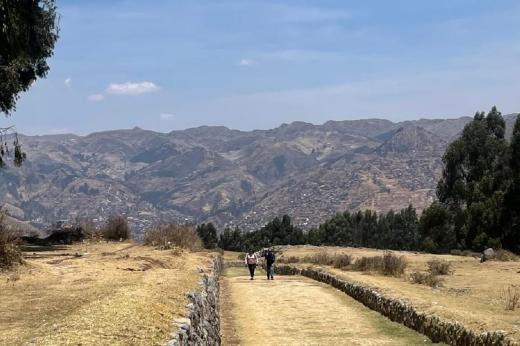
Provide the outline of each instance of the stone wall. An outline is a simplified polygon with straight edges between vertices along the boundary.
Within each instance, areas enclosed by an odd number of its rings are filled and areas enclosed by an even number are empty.
[[[221,345],[220,334],[220,307],[219,303],[220,285],[219,280],[222,268],[222,261],[220,256],[213,258],[211,272],[206,274],[202,268],[199,270],[204,273],[200,285],[202,290],[188,293],[187,296],[190,302],[187,306],[187,313],[185,318],[175,321],[175,323],[178,327],[178,331],[173,334],[173,339],[167,343],[167,346],[215,345],[216,346]]]
[[[357,284],[348,282],[329,273],[312,269],[303,269],[288,265],[280,264],[275,267],[275,273],[283,275],[301,275],[330,285],[342,291],[371,309],[377,311],[391,320],[402,324],[418,332],[427,336],[434,342],[443,342],[452,345],[501,346],[509,346],[518,345],[505,337],[505,335],[499,332],[495,332],[477,333],[459,323],[442,319],[436,316],[424,313],[417,310],[403,301],[385,296],[370,288]]]

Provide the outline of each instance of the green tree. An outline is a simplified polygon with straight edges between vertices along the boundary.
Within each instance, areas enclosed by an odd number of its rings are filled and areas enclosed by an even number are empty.
[[[505,196],[505,207],[509,222],[508,232],[503,241],[503,246],[520,254],[520,116],[517,116],[513,130],[510,145],[510,149],[509,164],[511,171],[512,182]]]
[[[217,245],[218,240],[217,237],[217,231],[214,225],[210,222],[211,223],[204,223],[198,226],[197,227],[197,232],[202,241],[205,248],[210,249],[214,249]]]
[[[447,207],[441,203],[435,202],[422,212],[418,225],[418,229],[423,239],[421,247],[426,251],[435,253],[440,252],[447,252],[455,248],[456,248],[456,237],[453,228],[453,224],[451,215]]]
[[[454,215],[463,216],[464,222],[456,222],[454,230],[457,243],[465,247],[471,247],[475,250],[482,250],[489,242],[495,243],[504,237],[503,225],[505,221],[505,216],[503,207],[505,194],[511,182],[508,158],[508,144],[504,137],[505,131],[505,122],[497,108],[493,107],[487,115],[477,112],[473,120],[464,129],[462,135],[449,146],[443,158],[444,167],[441,179],[438,184],[437,193],[440,202],[447,206],[450,212]]]
[[[53,50],[58,37],[58,25],[55,2],[54,0],[0,0],[0,113],[10,114],[16,107],[16,102],[21,92],[27,91],[37,78],[44,78],[48,72],[49,67],[46,61],[53,54]],[[14,164],[18,166],[23,162],[26,156],[22,150],[12,126],[5,128],[0,128],[0,138],[3,144],[0,148],[0,167],[4,165],[6,156],[13,156]],[[5,137],[12,137],[12,142]]]
[[[237,226],[234,230],[227,228],[221,233],[219,239],[218,243],[218,247],[224,250],[235,251],[244,251],[243,240],[242,233]]]

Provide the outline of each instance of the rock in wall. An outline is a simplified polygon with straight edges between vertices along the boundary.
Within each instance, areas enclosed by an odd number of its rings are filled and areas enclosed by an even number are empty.
[[[186,318],[174,322],[178,325],[178,331],[174,333],[172,340],[167,343],[167,346],[178,346],[207,345],[216,346],[221,345],[220,332],[220,307],[219,303],[220,285],[219,280],[222,268],[222,261],[220,257],[215,256],[210,274],[204,273],[201,281],[201,291],[187,293],[187,296],[190,302],[187,306],[187,311]]]
[[[461,324],[453,321],[445,320],[433,315],[424,313],[417,310],[403,301],[385,296],[381,294],[373,289],[355,283],[351,283],[337,277],[329,273],[312,269],[303,269],[288,265],[279,264],[275,268],[275,273],[283,275],[301,275],[330,285],[342,291],[371,309],[377,311],[391,320],[402,324],[418,332],[427,336],[434,342],[443,342],[451,345],[478,346],[508,346],[519,345],[507,339],[505,335],[500,332],[493,332],[477,333]]]

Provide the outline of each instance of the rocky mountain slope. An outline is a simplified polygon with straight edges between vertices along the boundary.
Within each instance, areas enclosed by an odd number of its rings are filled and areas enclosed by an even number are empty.
[[[222,226],[239,226],[247,230],[260,226],[273,217],[285,213],[291,214],[297,224],[306,227],[314,226],[337,211],[371,208],[380,211],[404,207],[410,203],[421,210],[433,200],[436,182],[441,171],[441,158],[447,144],[458,135],[470,118],[420,120],[398,123],[377,119],[346,121],[330,121],[322,125],[294,122],[269,130],[239,131],[221,127],[202,127],[167,133],[159,133],[138,128],[95,133],[88,135],[20,136],[29,158],[21,168],[10,167],[0,170],[0,200],[23,211],[24,217],[36,224],[45,224],[61,218],[89,217],[101,222],[111,215],[124,213],[138,230],[160,222],[197,222],[212,221]],[[510,127],[516,115],[505,116]]]

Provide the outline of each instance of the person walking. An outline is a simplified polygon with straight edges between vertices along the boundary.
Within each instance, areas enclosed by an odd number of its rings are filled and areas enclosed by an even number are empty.
[[[256,266],[258,262],[258,258],[256,254],[252,250],[248,250],[250,251],[246,254],[245,260],[245,264],[248,266],[250,275],[250,280],[254,280],[254,277]]]
[[[269,279],[274,280],[274,267],[273,267],[276,257],[274,253],[271,248],[268,248],[264,255],[265,260],[266,264],[266,269],[267,277],[268,281]]]

